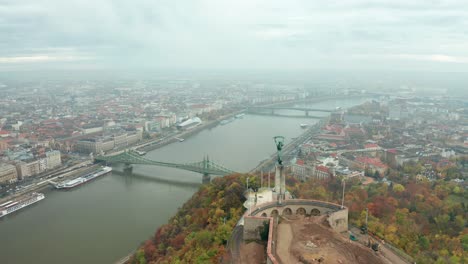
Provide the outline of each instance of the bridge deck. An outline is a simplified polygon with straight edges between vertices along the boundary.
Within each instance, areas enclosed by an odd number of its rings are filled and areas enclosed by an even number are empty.
[[[279,106],[254,106],[256,107],[251,107],[248,109],[255,110],[294,110],[301,111],[320,112],[325,112],[329,113],[333,112],[333,110],[325,109],[310,108],[304,107],[297,107]]]
[[[175,168],[181,169],[204,174],[222,175],[226,175],[231,174],[235,172],[213,162],[206,159],[200,162],[182,164],[163,162],[151,160],[143,157],[133,151],[124,151],[124,152],[111,156],[97,156],[95,160],[112,163],[136,164],[147,165],[151,165]]]

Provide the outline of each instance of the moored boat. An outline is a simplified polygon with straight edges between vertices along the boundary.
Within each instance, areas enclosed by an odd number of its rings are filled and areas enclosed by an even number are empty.
[[[8,201],[4,203],[0,204],[0,218],[16,211],[35,203],[45,198],[44,194],[40,193],[34,193],[36,192],[29,194],[21,197],[17,199]]]
[[[141,156],[143,156],[147,153],[145,151],[135,150],[136,153]]]
[[[223,125],[230,123],[234,121],[234,118],[231,118],[227,119],[220,121],[220,124]]]
[[[105,166],[107,167],[103,167],[96,171],[74,179],[65,181],[54,185],[56,189],[70,189],[78,186],[94,179],[98,177],[108,173],[112,171],[112,169],[113,168]]]

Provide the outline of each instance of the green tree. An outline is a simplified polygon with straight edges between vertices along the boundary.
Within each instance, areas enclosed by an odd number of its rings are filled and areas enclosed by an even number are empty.
[[[265,221],[264,220],[263,225],[260,229],[260,234],[261,240],[266,241],[268,240],[269,232],[269,221]]]
[[[222,224],[220,225],[219,225],[216,231],[214,239],[218,244],[226,244],[226,243],[230,237],[231,236],[232,228],[231,229],[228,225]]]
[[[463,250],[468,251],[468,234],[464,234],[461,239],[462,244],[463,248]]]
[[[203,230],[195,234],[195,241],[197,244],[198,245],[203,248],[207,248],[211,245],[213,238],[212,234],[210,231],[206,230]]]
[[[141,249],[137,251],[136,258],[138,264],[146,264],[147,262],[145,258],[145,254],[143,250]]]
[[[394,184],[393,187],[393,191],[397,193],[402,193],[405,189],[405,187],[403,185],[399,184]]]
[[[419,239],[418,244],[419,242],[420,247],[424,250],[425,250],[429,249],[430,243],[428,239],[424,236],[420,236]]]
[[[380,177],[380,173],[376,170],[373,175],[373,176],[375,179],[379,179]]]

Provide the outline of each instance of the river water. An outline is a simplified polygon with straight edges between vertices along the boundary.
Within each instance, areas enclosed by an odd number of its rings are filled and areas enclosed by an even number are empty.
[[[0,264],[45,263],[65,263],[69,264],[96,263],[112,263],[136,248],[140,243],[151,236],[159,226],[167,222],[182,204],[193,195],[201,183],[203,177],[199,174],[170,168],[138,165],[134,166],[133,173],[123,173],[121,167],[114,167],[114,172],[70,191],[45,190],[46,199],[0,220]],[[241,119],[203,131],[179,143],[174,143],[148,153],[146,157],[154,160],[178,163],[201,161],[204,155],[209,155],[210,159],[230,169],[241,172],[246,172],[255,167],[259,162],[275,152],[275,147],[272,137],[278,135],[286,136],[286,143],[303,132],[299,125],[303,123],[313,124],[318,120],[306,118],[292,118],[247,115]],[[307,105],[314,108],[333,109],[338,106],[345,107],[359,104],[367,99],[346,99],[329,101]],[[293,111],[284,114],[301,114]]]

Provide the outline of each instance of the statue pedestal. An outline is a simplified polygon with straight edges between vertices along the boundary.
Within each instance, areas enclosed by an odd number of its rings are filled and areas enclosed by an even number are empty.
[[[281,204],[285,197],[284,195],[286,190],[285,183],[285,176],[283,172],[285,166],[277,164],[275,168],[275,190],[278,203]]]

